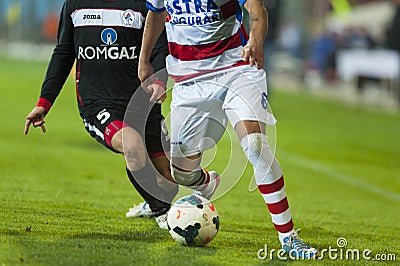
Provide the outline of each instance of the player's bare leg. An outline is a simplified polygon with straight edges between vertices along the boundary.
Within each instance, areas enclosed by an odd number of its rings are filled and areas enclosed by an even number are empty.
[[[157,171],[157,182],[159,186],[165,190],[164,196],[166,197],[167,202],[172,202],[172,201],[175,196],[177,192],[177,188],[178,186],[172,177],[171,172],[170,166],[170,162],[166,155],[151,158],[151,161]]]
[[[166,183],[164,184],[168,185],[172,182],[173,183],[175,183],[171,175],[170,164],[170,162],[166,155],[161,155],[163,156],[153,157],[152,156],[151,160],[157,171],[164,177],[162,181],[160,182]],[[166,179],[169,182],[165,182]]]
[[[115,134],[112,139],[111,143],[113,148],[124,155],[127,164],[127,168],[132,171],[140,169],[144,167],[146,163],[146,159],[145,148],[142,137],[140,135],[136,130],[130,127],[124,127]],[[124,137],[124,145],[122,140]]]

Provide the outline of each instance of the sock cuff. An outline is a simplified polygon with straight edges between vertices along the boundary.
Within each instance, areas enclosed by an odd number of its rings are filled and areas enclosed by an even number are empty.
[[[191,186],[195,184],[201,179],[203,170],[199,167],[194,170],[190,172],[187,172],[179,170],[174,167],[171,167],[171,174],[174,180],[179,184],[185,186]]]

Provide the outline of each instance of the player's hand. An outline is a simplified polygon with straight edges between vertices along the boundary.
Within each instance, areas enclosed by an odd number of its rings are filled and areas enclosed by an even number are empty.
[[[152,94],[150,98],[150,102],[156,102],[161,103],[166,99],[165,88],[164,83],[163,85],[161,81],[149,79],[150,76],[154,74],[154,69],[152,65],[148,62],[140,62],[139,65],[138,76],[142,83],[142,87],[148,92]]]
[[[161,103],[166,99],[165,87],[163,83],[160,81],[157,80],[151,84],[147,86],[146,85],[146,90],[151,93],[152,93],[152,96],[150,98],[150,102],[154,102]]]
[[[139,78],[142,83],[146,81],[150,76],[154,74],[154,69],[152,65],[148,62],[139,62],[138,71],[138,76]]]
[[[245,46],[243,48],[241,52],[241,55],[244,61],[246,61],[250,63],[250,67],[255,65],[260,70],[263,66],[264,62],[264,55],[263,46],[249,41],[249,43]]]
[[[46,114],[46,110],[42,107],[35,107],[28,115],[26,118],[26,122],[24,130],[24,134],[27,135],[29,130],[30,125],[33,125],[33,127],[38,127],[40,126],[44,134],[46,131],[46,129],[44,123],[45,123],[44,118]]]

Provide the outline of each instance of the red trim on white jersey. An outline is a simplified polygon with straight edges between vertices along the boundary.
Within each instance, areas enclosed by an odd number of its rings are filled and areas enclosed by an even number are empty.
[[[156,12],[160,12],[167,6],[168,15],[165,24],[167,35],[170,54],[167,58],[167,69],[170,76],[174,78],[176,82],[184,81],[204,74],[211,73],[236,66],[247,64],[242,62],[241,52],[242,46],[246,43],[248,36],[242,24],[242,11],[238,0],[200,0],[189,4],[179,1],[179,3],[173,0],[147,0],[147,4],[150,9]]]
[[[249,62],[241,61],[233,65],[225,67],[212,70],[208,70],[199,72],[194,74],[179,76],[170,75],[170,76],[174,81],[176,83],[186,81],[199,76],[211,73],[226,70],[235,67],[249,64]]]
[[[186,61],[193,60],[200,60],[221,55],[225,51],[236,48],[242,45],[242,42],[239,31],[231,37],[216,42],[204,44],[196,45],[181,45],[177,43],[173,42],[168,43],[170,54],[176,58],[180,60]]]

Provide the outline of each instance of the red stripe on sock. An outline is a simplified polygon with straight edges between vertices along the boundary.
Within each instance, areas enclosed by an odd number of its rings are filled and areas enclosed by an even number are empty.
[[[284,187],[284,179],[282,175],[277,181],[271,184],[263,184],[258,186],[260,193],[264,194],[268,194],[273,193],[278,191]]]
[[[203,169],[203,173],[205,174],[205,180],[204,178],[205,182],[202,184],[208,184],[210,181],[210,176],[208,172],[209,171],[207,171]]]
[[[278,232],[283,233],[287,233],[291,231],[292,229],[293,231],[294,225],[292,219],[287,223],[282,225],[280,225],[274,224],[274,226]]]
[[[282,213],[288,209],[289,207],[287,199],[287,197],[285,197],[285,198],[278,202],[272,204],[268,204],[267,202],[267,206],[270,212],[270,213],[274,214],[278,214]]]

